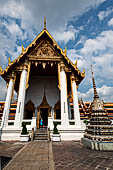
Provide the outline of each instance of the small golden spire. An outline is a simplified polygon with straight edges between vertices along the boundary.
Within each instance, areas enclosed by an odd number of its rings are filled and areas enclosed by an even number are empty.
[[[22,43],[22,55],[24,52],[24,47]]]
[[[9,56],[8,61],[9,62],[8,65],[12,64],[11,63],[11,60]]]
[[[75,62],[75,66],[77,67],[77,59]]]
[[[64,51],[65,57],[67,54],[67,47],[65,47]]]
[[[44,18],[44,29],[46,29],[46,15]]]
[[[82,74],[85,75],[85,69],[83,67],[83,71]]]
[[[1,66],[0,67],[0,72],[4,71],[3,70]]]

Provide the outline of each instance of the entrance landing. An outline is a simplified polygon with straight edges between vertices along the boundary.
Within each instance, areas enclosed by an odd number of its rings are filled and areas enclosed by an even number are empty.
[[[3,169],[5,170],[54,170],[53,154],[52,150],[52,146],[51,142],[46,141],[43,141],[39,142],[32,142],[28,143],[24,149],[7,165],[8,166]]]

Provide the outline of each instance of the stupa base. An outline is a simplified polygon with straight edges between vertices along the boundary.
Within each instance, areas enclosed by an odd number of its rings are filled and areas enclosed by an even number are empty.
[[[108,141],[104,141],[92,140],[86,138],[82,138],[81,141],[83,145],[84,146],[90,148],[92,150],[107,151],[112,151],[113,149],[113,142]]]

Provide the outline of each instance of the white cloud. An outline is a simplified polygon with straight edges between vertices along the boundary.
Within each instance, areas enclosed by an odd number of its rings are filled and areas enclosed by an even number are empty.
[[[104,79],[104,78],[109,80],[110,82],[110,80],[113,81],[113,52],[112,54],[106,53],[107,54],[103,54],[99,56],[93,57],[92,56],[92,61],[93,61],[96,72],[96,75],[100,75],[98,76],[102,79]]]
[[[67,54],[70,59],[74,64],[77,59],[77,67],[82,70],[84,67],[85,69],[86,63],[87,65],[85,58],[81,55],[77,54],[77,50],[75,49],[71,49],[67,51]]]
[[[85,67],[86,71],[86,77],[84,81],[82,82],[80,86],[81,90],[85,89],[84,88],[84,86],[87,90],[87,92],[85,93],[79,92],[79,97],[82,97],[84,101],[91,100],[92,100],[93,94],[91,89],[89,89],[92,83],[91,74],[91,70],[90,65],[93,64],[93,65],[95,76],[97,87],[101,85],[101,87],[102,88],[98,88],[99,90],[99,94],[102,99],[106,101],[113,101],[113,88],[111,87],[113,84],[113,48],[112,43],[113,45],[113,38],[112,40],[113,35],[113,31],[112,30],[108,30],[108,31],[101,32],[95,39],[87,39],[83,45],[83,49],[82,47],[79,51],[73,51],[70,56],[73,57],[81,56],[80,58],[78,57],[78,65],[80,66],[81,70]],[[108,90],[110,91],[111,95],[108,94]],[[106,83],[107,85],[106,87],[105,85]],[[103,87],[102,84],[103,84],[104,84]],[[105,95],[106,93],[106,97]]]
[[[12,57],[13,60],[17,58],[22,52],[22,46],[17,46],[16,51],[13,52]]]
[[[39,31],[42,26],[43,22],[44,15],[45,16],[47,17],[47,25],[50,31],[51,32],[55,30],[56,30],[60,31],[58,30],[65,27],[64,26],[70,17],[81,14],[87,8],[94,5],[104,1],[105,0],[78,0],[69,0],[71,1],[59,0],[55,1],[51,0],[32,0],[23,0],[25,1],[11,0],[12,1],[7,0],[3,1],[1,0],[0,3],[0,14],[22,19],[22,27],[28,29],[30,26],[31,25],[35,26]]]
[[[102,87],[98,88],[97,89],[98,94],[101,99],[105,102],[111,102],[113,99],[113,87],[104,85]],[[82,97],[83,101],[92,101],[93,99],[94,93],[93,88],[90,88],[87,92],[83,93],[79,91],[78,94],[79,98],[81,99]]]
[[[83,55],[92,56],[94,52],[95,53],[99,51],[105,50],[107,48],[113,48],[112,43],[113,45],[113,37],[112,39],[113,35],[113,31],[111,30],[107,30],[109,31],[103,31],[99,36],[94,39],[90,39],[86,40],[86,43],[85,41],[84,46],[81,50],[81,54]]]
[[[112,11],[113,13],[113,8],[108,8],[104,11],[100,11],[98,15],[98,16],[100,20],[104,20],[104,18],[105,18],[110,14],[111,14]]]
[[[75,40],[75,35],[77,31],[78,30],[71,29],[73,30],[69,30],[62,32],[54,32],[53,37],[54,37],[56,41],[58,41],[66,43],[70,40],[74,40],[73,41]]]
[[[113,26],[113,18],[111,19],[110,20],[109,22],[108,20],[108,25],[111,26]]]
[[[5,22],[5,23],[2,24],[8,29],[8,31],[12,34],[14,35],[12,36],[18,36],[22,37],[23,35],[22,31],[18,25],[14,22],[9,23],[11,24]]]
[[[79,45],[80,44],[84,44],[86,40],[86,37],[85,36],[81,36],[79,41],[76,43],[75,47]]]

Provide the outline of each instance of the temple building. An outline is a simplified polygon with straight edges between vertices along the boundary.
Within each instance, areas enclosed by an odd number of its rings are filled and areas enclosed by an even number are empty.
[[[22,45],[22,54],[13,61],[9,59],[9,63],[5,70],[0,69],[0,74],[6,82],[7,86],[7,91],[5,103],[3,112],[2,116],[1,129],[1,140],[20,140],[20,135],[22,127],[22,122],[26,122],[29,133],[31,133],[32,127],[36,130],[39,126],[40,118],[42,118],[44,126],[49,128],[51,133],[53,129],[53,122],[58,122],[58,129],[61,135],[61,140],[79,140],[83,136],[84,128],[83,123],[80,117],[78,102],[77,90],[79,85],[85,76],[85,71],[81,72],[77,67],[77,63],[75,64],[72,63],[67,56],[66,49],[63,51],[56,42],[48,31],[46,27],[46,20],[44,20],[44,28],[41,32],[32,42],[25,50]],[[17,102],[13,102],[13,98],[14,90],[17,94]],[[73,111],[70,107],[70,98],[72,98],[73,106]],[[16,109],[15,114],[12,110]]]

